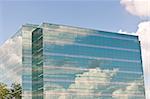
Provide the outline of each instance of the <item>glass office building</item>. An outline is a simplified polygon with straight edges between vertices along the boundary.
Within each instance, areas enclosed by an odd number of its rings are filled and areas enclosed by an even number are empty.
[[[22,73],[23,99],[145,99],[144,83],[140,44],[138,36],[132,35],[115,33],[109,32],[69,26],[53,24],[44,23],[41,25],[23,25],[20,31],[20,34],[22,38]]]

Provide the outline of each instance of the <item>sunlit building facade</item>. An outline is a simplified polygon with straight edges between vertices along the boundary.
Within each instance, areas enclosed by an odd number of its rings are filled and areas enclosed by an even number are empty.
[[[134,35],[123,34],[101,31],[83,28],[61,25],[44,23],[41,25],[23,25],[19,33],[22,39],[21,49],[22,65],[22,74],[21,74],[23,90],[23,99],[145,99],[144,83],[142,61],[141,56],[140,43],[138,39],[138,36]]]

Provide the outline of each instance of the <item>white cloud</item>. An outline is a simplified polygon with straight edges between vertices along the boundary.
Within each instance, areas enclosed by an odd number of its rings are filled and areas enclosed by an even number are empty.
[[[46,90],[45,95],[46,98],[59,99],[101,99],[103,95],[103,92],[107,91],[111,92],[110,89],[113,89],[113,92],[107,95],[112,95],[113,99],[131,99],[136,97],[136,96],[133,95],[137,95],[137,96],[138,99],[141,95],[141,97],[145,97],[143,95],[143,86],[141,89],[141,85],[143,82],[142,80],[132,81],[129,84],[125,85],[117,85],[113,86],[110,84],[114,76],[115,77],[116,77],[119,70],[117,69],[109,70],[97,68],[94,69],[90,69],[87,71],[80,74],[76,74],[76,77],[74,83],[70,84],[68,88],[67,89],[63,88],[63,86],[58,85],[49,83],[45,85]],[[137,93],[138,93],[139,93],[138,96]]]
[[[108,84],[111,80],[113,76],[117,73],[118,69],[110,70],[104,70],[98,68],[94,69],[89,69],[89,71],[85,72],[82,74],[75,75],[78,76],[75,79],[75,83],[70,85],[67,91],[70,92],[76,93],[73,95],[68,95],[64,98],[61,98],[62,96],[59,98],[62,99],[71,99],[69,98],[74,97],[76,99],[84,99],[82,98],[91,99],[98,99],[95,97],[100,97],[101,93],[100,90],[102,90],[106,88],[109,84]]]
[[[146,90],[148,91],[146,92],[149,93],[149,94],[147,94],[147,99],[150,99],[150,93],[150,88]]]
[[[144,97],[143,92],[143,90],[145,89],[141,88],[141,86],[136,83],[142,83],[140,79],[139,81],[135,81],[133,82],[129,85],[124,88],[117,89],[117,90],[112,93],[113,99],[132,99],[136,97],[134,95],[130,95],[132,94],[139,93],[138,95],[140,96],[138,97],[143,97],[141,99]],[[122,95],[124,94],[124,96],[117,96],[117,94]]]
[[[103,90],[109,86],[109,82],[111,82],[111,79],[117,74],[118,70],[119,69],[107,70],[103,70],[99,68],[95,68],[97,69],[89,69],[89,71],[81,73],[82,74],[77,74],[75,79],[74,83],[69,86],[68,89],[64,90],[65,89],[59,86],[51,86],[55,88],[46,92],[47,95],[45,96],[48,98],[53,98],[51,97],[58,99],[99,99],[98,97],[102,96],[101,95],[101,90]]]
[[[148,91],[150,88],[150,75],[149,77],[150,73],[150,60],[149,62],[150,58],[150,21],[144,21],[146,22],[142,22],[138,25],[138,29],[136,33],[137,35],[138,33],[141,44],[142,56],[143,65],[144,73],[145,82],[146,96],[147,98],[145,99],[150,99],[150,95],[149,97],[150,91]],[[121,33],[123,32],[124,34],[124,31],[120,30],[118,31]],[[126,31],[125,33],[127,33]]]
[[[125,8],[128,12],[134,15],[141,16],[150,16],[150,0],[121,0],[120,2]]]
[[[63,46],[69,44],[73,44],[75,41],[77,37],[84,37],[88,35],[94,31],[92,30],[85,29],[79,28],[75,28],[70,26],[68,29],[68,26],[51,25],[49,27],[49,24],[43,24],[44,30],[44,32],[47,32],[43,34],[48,36],[45,36],[50,40],[46,40],[47,43],[49,43]],[[49,28],[52,27],[54,28]]]
[[[50,83],[45,84],[44,86],[46,89],[45,94],[45,98],[48,99],[57,99],[61,96],[59,95],[63,95],[65,93],[66,89],[62,88],[64,87],[56,84]]]
[[[146,88],[147,98],[148,99],[150,99],[150,91],[148,91],[150,88],[150,21],[146,21],[148,22],[143,22],[138,25],[138,28],[137,33],[139,36],[139,38],[141,42],[142,52],[143,64],[144,68],[145,82],[146,87],[144,88]]]
[[[122,33],[127,34],[128,32],[127,31],[123,31],[121,28],[118,32],[118,33]]]
[[[0,77],[0,81],[5,83],[9,82],[8,83],[16,82],[20,83],[21,79],[21,75],[19,74],[21,70],[22,53],[22,38],[21,36],[17,36],[12,38],[11,38],[6,41],[0,48],[0,61],[1,59],[0,63],[0,67],[1,69],[0,74],[3,74]]]
[[[130,33],[126,31],[124,31],[121,29],[116,33],[127,34],[131,34],[136,35],[134,32]]]
[[[150,21],[144,21],[146,22],[141,22],[138,26],[137,34],[139,35],[142,45],[142,48],[148,51],[150,51],[150,39],[149,41],[150,33]]]
[[[150,58],[150,37],[149,39],[150,35],[150,21],[144,21],[146,22],[142,22],[138,25],[138,29],[136,34],[138,34],[141,42],[142,56],[144,71],[145,80],[146,96],[147,98],[145,99],[150,99],[150,95],[149,97],[150,92],[148,91],[150,88],[150,61],[149,62]],[[146,17],[150,16],[150,0],[121,0],[120,2],[125,8],[128,12],[134,15],[142,17],[144,17],[142,16]]]

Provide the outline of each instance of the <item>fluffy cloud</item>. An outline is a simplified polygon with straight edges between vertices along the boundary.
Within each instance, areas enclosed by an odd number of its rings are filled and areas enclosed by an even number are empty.
[[[52,84],[49,85],[54,88],[52,91],[47,91],[46,94],[47,94],[46,97],[48,98],[52,98],[53,96],[53,99],[99,99],[98,97],[102,96],[101,95],[100,89],[101,90],[103,90],[108,87],[111,80],[116,74],[118,71],[118,69],[108,70],[103,70],[99,68],[95,68],[97,69],[89,69],[89,71],[81,73],[82,74],[77,74],[75,79],[74,83],[69,86],[68,89],[64,90],[64,88],[54,85],[56,86],[51,86]]]
[[[150,34],[150,21],[146,21],[141,23],[138,25],[137,35],[138,33],[139,36],[141,41],[141,45],[144,50],[150,51],[150,42],[149,38]]]
[[[142,83],[140,79],[139,81],[135,81],[133,82],[129,85],[124,88],[117,89],[117,90],[112,93],[113,98],[116,99],[131,99],[135,98],[135,96],[129,95],[132,94],[139,93],[137,98],[136,96],[136,98],[137,99],[139,99],[138,97],[142,97],[140,99],[141,99],[144,97],[143,92],[144,88],[137,84],[138,83]],[[116,94],[124,95],[123,94],[125,95],[123,96],[116,96]]]
[[[136,35],[134,32],[130,33],[126,31],[123,31],[121,28],[118,32],[118,33],[125,34],[132,34]]]
[[[150,95],[149,97],[150,92],[148,91],[150,88],[150,76],[149,78],[150,72],[150,60],[149,62],[150,56],[150,38],[149,40],[150,34],[150,21],[145,21],[147,22],[141,22],[138,26],[137,35],[138,33],[141,42],[142,54],[143,63],[144,69],[145,80],[146,96],[147,98],[145,99],[150,99]],[[140,16],[141,18],[141,16],[148,17],[150,16],[150,0],[121,0],[120,2],[125,8],[128,12],[134,15]]]
[[[138,25],[138,29],[136,33],[137,35],[138,33],[141,44],[142,56],[144,71],[145,81],[146,95],[147,99],[150,99],[150,95],[149,97],[150,91],[148,91],[150,88],[150,75],[149,77],[150,73],[150,60],[149,62],[150,58],[150,38],[149,40],[150,34],[150,21],[144,21],[146,22],[142,22]],[[125,31],[119,30],[120,34],[121,33]]]
[[[150,0],[121,0],[120,2],[125,8],[128,12],[134,15],[141,16],[150,16]]]
[[[88,35],[94,31],[92,30],[85,29],[79,28],[75,28],[70,26],[68,29],[68,26],[51,25],[49,24],[43,23],[44,32],[47,32],[43,35],[46,35],[47,39],[48,40],[44,40],[48,43],[54,44],[59,45],[60,45],[64,46],[62,45],[72,44],[74,43],[76,38],[79,37],[84,37]]]
[[[150,94],[147,94],[147,99],[150,99]],[[147,93],[150,93],[150,87],[148,90],[147,88]]]
[[[128,34],[128,32],[127,31],[123,31],[121,28],[118,32],[119,33]]]
[[[148,22],[143,22],[139,24],[138,28],[137,33],[139,36],[140,42],[141,40],[142,54],[144,69],[145,80],[147,95],[147,99],[150,99],[150,94],[149,96],[150,92],[150,90],[148,93],[148,91],[150,88],[150,37],[149,39],[150,35],[150,21],[146,21]]]
[[[21,56],[22,52],[21,53],[22,49],[22,38],[21,36],[18,36],[11,38],[6,41],[0,48],[0,61],[1,59],[0,64],[0,74],[4,74],[0,76],[1,83],[2,82],[6,83],[9,82],[7,83],[18,82],[18,84],[21,80],[21,76],[20,74],[21,68],[22,54]]]
[[[59,99],[71,99],[73,97],[75,99],[84,99],[82,98],[91,99],[97,99],[98,96],[99,98],[101,94],[100,90],[102,90],[106,88],[110,84],[108,84],[111,80],[113,76],[117,73],[118,69],[110,70],[102,70],[98,68],[94,69],[89,69],[89,71],[87,72],[85,72],[82,74],[75,75],[77,76],[75,79],[75,83],[70,85],[67,91],[70,92],[75,93],[72,95],[61,96]]]
[[[142,80],[132,81],[129,84],[125,85],[119,85],[113,86],[110,84],[113,78],[117,76],[117,73],[120,71],[117,69],[109,70],[97,68],[93,69],[89,69],[88,71],[78,74],[76,74],[76,77],[74,83],[70,84],[68,88],[66,89],[59,85],[52,83],[47,83],[45,86],[46,90],[45,95],[46,98],[59,99],[101,99],[103,95],[106,91],[109,91],[108,96],[112,96],[113,99],[130,99],[135,98],[134,94],[137,95],[137,99],[140,99],[140,97],[144,98],[143,93],[144,88],[140,86],[143,82]],[[136,94],[139,93],[138,95]],[[111,90],[112,89],[114,90]]]
[[[46,87],[45,96],[46,99],[59,99],[60,95],[66,94],[65,93],[66,89],[64,88],[62,88],[64,87],[56,84],[51,83],[53,84],[50,83],[48,83],[44,85]]]

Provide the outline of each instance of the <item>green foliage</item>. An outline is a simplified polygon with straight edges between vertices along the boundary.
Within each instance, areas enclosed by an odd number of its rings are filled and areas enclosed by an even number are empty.
[[[22,89],[21,85],[19,84],[13,83],[11,86],[10,92],[13,97],[15,97],[15,99],[21,99]]]
[[[0,83],[0,99],[5,99],[9,93],[9,91],[6,84],[2,83]]]
[[[2,83],[0,83],[0,99],[10,99],[14,98],[17,99],[21,99],[22,89],[21,85],[16,83],[13,83],[11,86],[11,88],[8,88],[6,84]]]

